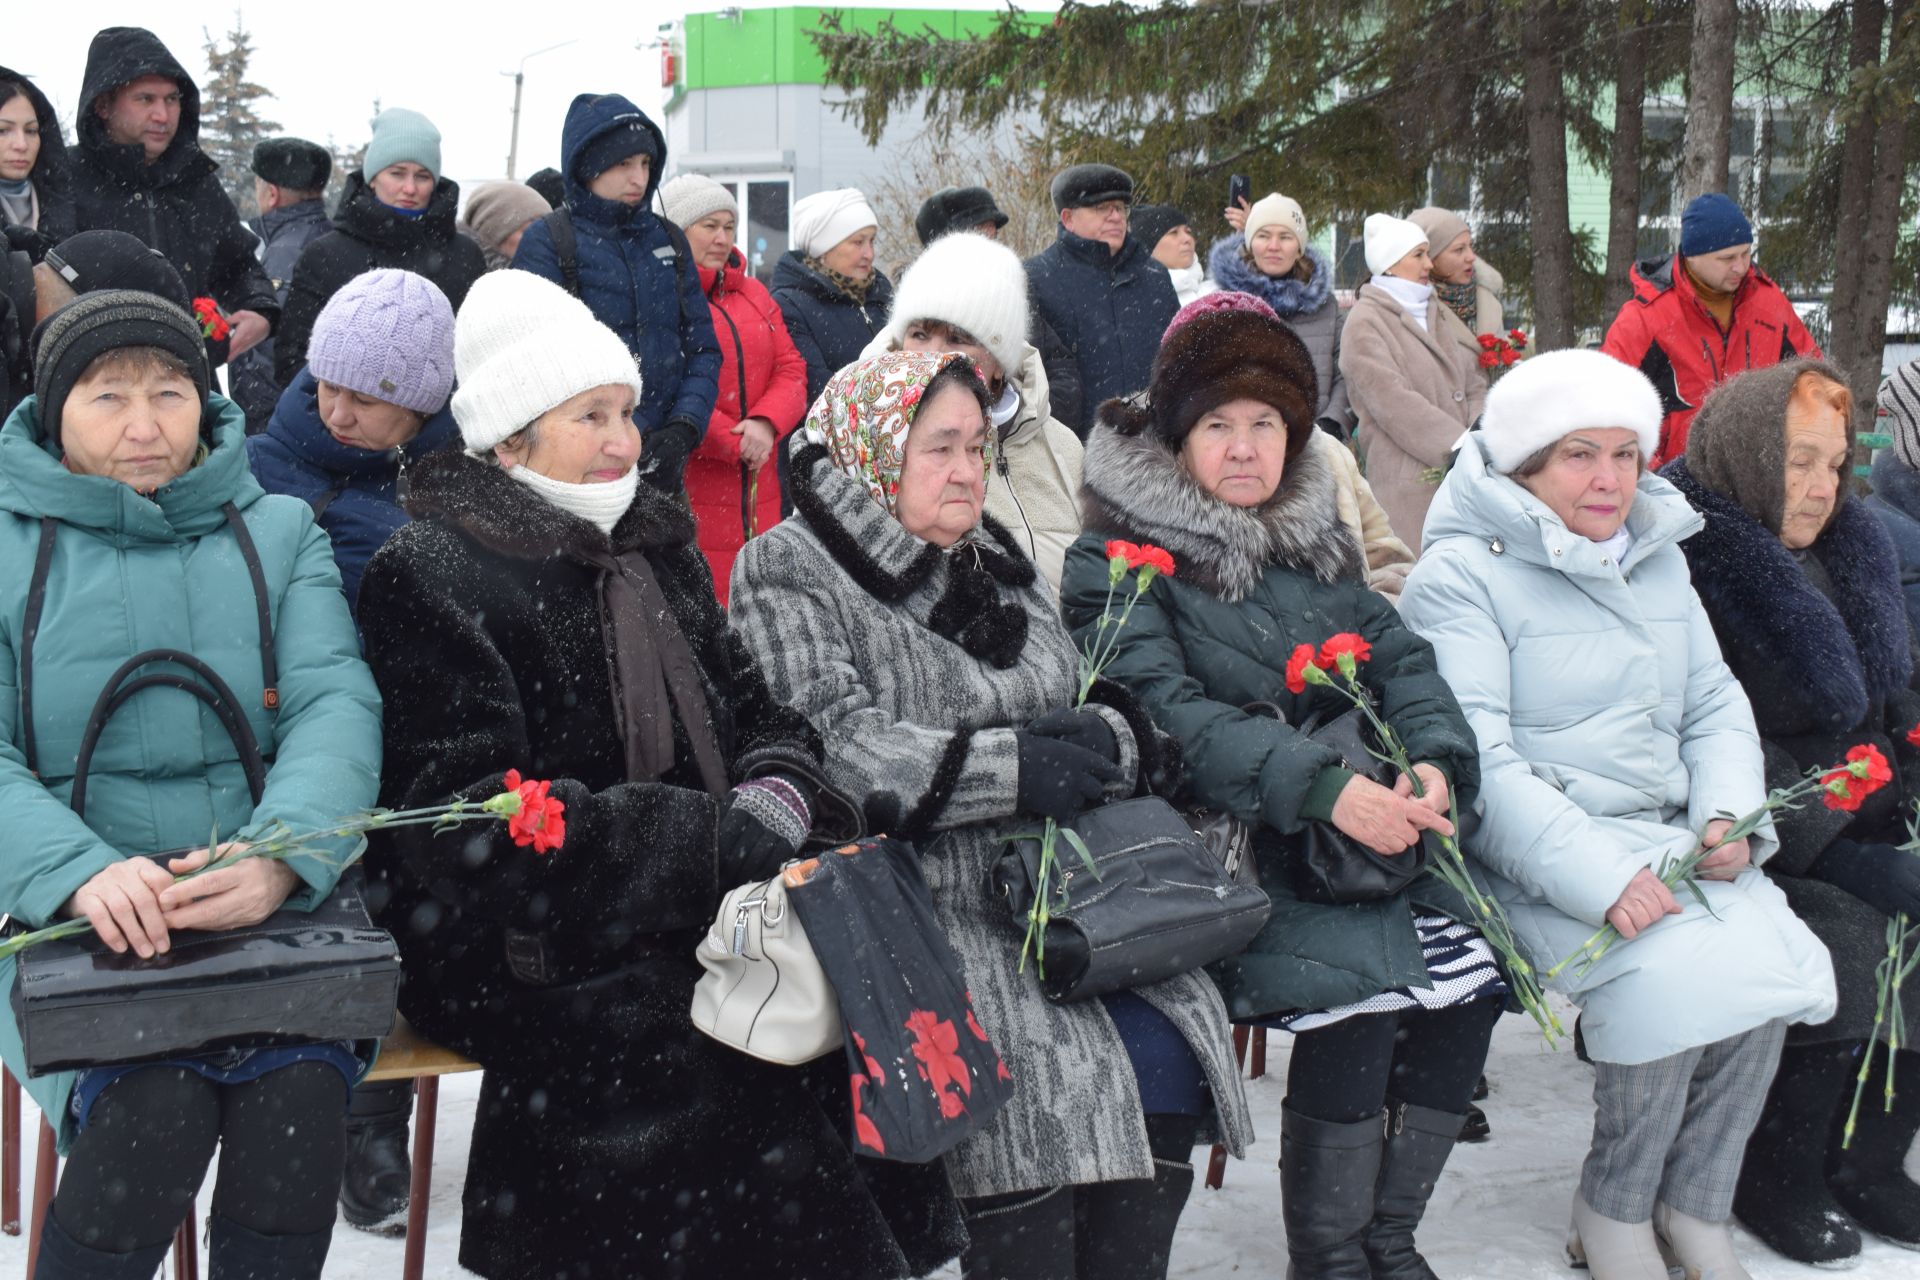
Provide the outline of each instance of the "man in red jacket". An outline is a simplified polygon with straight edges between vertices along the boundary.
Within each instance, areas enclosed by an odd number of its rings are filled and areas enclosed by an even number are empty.
[[[1649,465],[1656,467],[1684,453],[1691,420],[1709,390],[1733,374],[1800,356],[1823,356],[1782,290],[1752,263],[1752,226],[1736,204],[1724,194],[1710,193],[1694,198],[1683,213],[1681,243],[1676,257],[1638,261],[1630,272],[1635,296],[1624,304],[1607,333],[1601,350],[1642,371],[1660,392],[1665,410],[1658,452]]]

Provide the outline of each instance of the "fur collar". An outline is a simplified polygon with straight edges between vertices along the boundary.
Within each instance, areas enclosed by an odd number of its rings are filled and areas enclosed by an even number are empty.
[[[1216,243],[1209,255],[1209,264],[1214,279],[1221,289],[1248,293],[1264,301],[1285,321],[1317,313],[1332,299],[1333,273],[1324,255],[1309,245],[1305,255],[1315,266],[1310,280],[1302,281],[1289,277],[1268,277],[1242,256],[1243,237],[1237,233]]]
[[[1176,454],[1150,432],[1126,434],[1115,427],[1125,403],[1112,400],[1102,407],[1084,454],[1082,496],[1085,529],[1162,546],[1175,556],[1181,578],[1232,604],[1249,597],[1269,567],[1280,566],[1329,582],[1364,582],[1365,562],[1361,548],[1338,516],[1335,476],[1313,449],[1304,449],[1288,464],[1280,486],[1269,500],[1258,508],[1239,508],[1206,494],[1179,464]]]
[[[881,603],[896,607],[929,582],[943,563],[950,567],[944,590],[928,616],[928,625],[936,632],[1003,670],[1015,665],[1024,647],[1028,625],[1026,607],[1006,589],[1022,594],[1036,582],[1036,569],[1003,526],[983,513],[981,528],[987,537],[973,536],[952,549],[941,549],[909,533],[858,484],[832,468],[825,446],[801,442],[791,453],[791,494],[796,512],[836,562],[868,593]]]
[[[1834,586],[1832,601],[1810,582],[1795,558],[1768,529],[1729,498],[1702,485],[1681,458],[1662,471],[1705,518],[1704,530],[1683,544],[1695,586],[1713,621],[1730,667],[1747,689],[1764,736],[1853,729],[1908,683],[1913,671],[1895,551],[1882,525],[1861,501],[1845,500],[1813,549]]]
[[[501,555],[535,562],[563,555],[580,561],[634,549],[666,548],[691,543],[696,530],[690,513],[643,482],[637,486],[633,503],[609,536],[590,523],[556,507],[488,461],[475,458],[458,448],[429,455],[414,466],[406,508],[417,519],[439,519]]]

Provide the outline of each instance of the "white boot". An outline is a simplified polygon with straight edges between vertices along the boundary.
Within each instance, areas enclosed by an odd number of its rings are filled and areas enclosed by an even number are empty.
[[[1708,1222],[1682,1213],[1663,1203],[1657,1203],[1654,1212],[1654,1229],[1666,1255],[1700,1280],[1753,1280],[1735,1254],[1725,1222]]]
[[[1669,1270],[1661,1255],[1651,1220],[1631,1225],[1605,1217],[1589,1206],[1581,1195],[1576,1192],[1566,1249],[1569,1262],[1574,1266],[1588,1268],[1594,1280],[1670,1280]]]

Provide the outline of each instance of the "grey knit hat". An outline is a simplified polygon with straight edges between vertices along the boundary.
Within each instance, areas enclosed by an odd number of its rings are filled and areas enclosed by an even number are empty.
[[[680,175],[662,185],[659,190],[665,216],[683,230],[713,213],[723,211],[733,214],[737,223],[739,216],[737,201],[725,186],[703,175],[689,173]]]
[[[47,318],[34,333],[34,383],[42,432],[58,446],[65,400],[93,361],[112,350],[137,347],[156,347],[178,357],[187,368],[203,410],[210,391],[205,341],[199,326],[182,309],[153,294],[128,290],[103,290],[82,295]],[[210,435],[210,424],[203,411],[202,436]]]
[[[1909,469],[1920,470],[1920,358],[1897,367],[1880,385],[1877,397],[1878,429],[1891,434],[1896,457]]]

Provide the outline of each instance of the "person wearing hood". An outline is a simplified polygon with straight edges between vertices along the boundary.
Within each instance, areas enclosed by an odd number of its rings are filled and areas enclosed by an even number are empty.
[[[1186,212],[1172,205],[1141,205],[1132,210],[1129,228],[1156,261],[1166,267],[1173,282],[1179,302],[1183,306],[1219,288],[1218,284],[1207,277],[1205,266],[1198,253],[1196,237]]]
[[[772,297],[780,306],[794,343],[806,361],[808,402],[816,400],[834,373],[855,359],[886,323],[893,297],[893,284],[873,263],[878,219],[863,194],[852,187],[815,193],[794,203],[791,230],[793,247],[777,262],[771,284]]]
[[[532,174],[523,183],[548,202],[549,209],[557,209],[565,203],[566,197],[565,181],[559,170],[550,166],[541,169]]]
[[[1430,205],[1410,213],[1407,219],[1427,232],[1432,282],[1436,295],[1459,324],[1446,323],[1443,315],[1443,326],[1480,361],[1483,350],[1479,341],[1482,336],[1509,337],[1501,295],[1505,280],[1495,268],[1474,252],[1472,232],[1465,220],[1451,210]]]
[[[1401,616],[1430,643],[1479,743],[1481,785],[1464,848],[1508,915],[1527,962],[1582,1010],[1579,1026],[1596,1074],[1594,1131],[1573,1204],[1569,1254],[1598,1280],[1667,1280],[1666,1248],[1690,1273],[1739,1280],[1747,1276],[1727,1239],[1736,1179],[1790,1023],[1822,1023],[1836,1011],[1834,963],[1762,866],[1783,847],[1770,821],[1744,839],[1728,840],[1734,819],[1761,807],[1768,782],[1752,708],[1726,663],[1680,547],[1706,524],[1670,482],[1644,468],[1660,437],[1660,396],[1639,372],[1593,350],[1544,353],[1515,366],[1493,387],[1480,428],[1466,438],[1427,515],[1427,545],[1401,596]],[[1709,850],[1692,893],[1667,888],[1661,868],[1703,846]],[[1619,935],[1591,964],[1576,958],[1605,925]]]
[[[45,248],[76,231],[68,154],[57,114],[47,97],[27,76],[0,66],[0,227],[4,227],[10,248],[28,252],[36,262]]]
[[[1135,198],[1132,178],[1122,170],[1104,164],[1080,164],[1065,169],[1053,179],[1050,193],[1060,221],[1054,244],[1025,263],[1031,292],[1042,318],[1060,338],[1081,394],[1079,416],[1064,420],[1084,439],[1098,408],[1109,398],[1131,394],[1147,384],[1163,332],[1181,305],[1166,268],[1152,258],[1149,247],[1128,233],[1128,215]]]
[[[1419,553],[1426,512],[1459,438],[1479,417],[1489,385],[1475,354],[1449,338],[1441,315],[1445,306],[1433,292],[1427,232],[1409,221],[1378,213],[1369,215],[1364,224],[1365,257],[1373,278],[1361,287],[1346,320],[1337,361],[1355,418],[1356,441],[1372,488],[1388,514],[1395,534]]]
[[[822,785],[820,737],[777,699],[717,604],[685,504],[638,481],[640,376],[627,345],[559,286],[515,269],[484,276],[455,323],[455,414],[465,447],[432,455],[414,473],[408,504],[415,518],[374,555],[363,578],[359,616],[374,674],[388,695],[382,802],[398,807],[476,798],[500,791],[503,769],[537,770],[565,805],[565,846],[547,853],[514,845],[502,826],[482,838],[415,827],[376,836],[367,856],[379,916],[397,935],[405,974],[400,1006],[414,1027],[486,1067],[468,1162],[459,1263],[489,1280],[752,1274],[774,1280],[891,1280],[936,1270],[965,1242],[952,1194],[937,1167],[856,1160],[848,1148],[844,1060],[781,1067],[743,1055],[695,1030],[689,1009],[702,968],[693,951],[726,887],[774,874],[817,826],[828,841],[853,832],[853,813]]]
[[[679,228],[649,209],[668,161],[665,139],[656,123],[619,94],[580,94],[571,102],[563,130],[562,151],[566,182],[564,213],[576,243],[571,262],[564,259],[550,219],[527,227],[512,264],[573,291],[625,342],[641,368],[644,389],[636,415],[645,443],[644,478],[662,492],[682,492],[687,461],[704,436],[715,405],[722,358],[696,263]]]
[[[1345,317],[1334,296],[1334,271],[1325,256],[1308,242],[1304,213],[1297,202],[1278,192],[1267,195],[1247,209],[1228,209],[1225,216],[1236,232],[1215,243],[1208,258],[1218,287],[1248,293],[1262,300],[1304,341],[1313,357],[1319,389],[1315,415],[1318,426],[1343,442],[1352,436],[1356,420],[1341,367],[1341,343]]]
[[[0,612],[22,619],[32,595],[45,601],[36,626],[8,628],[0,669],[26,678],[0,709],[0,790],[14,838],[0,909],[25,928],[84,919],[110,952],[164,961],[174,930],[245,930],[277,910],[311,911],[330,895],[354,851],[344,840],[286,860],[244,859],[180,883],[173,876],[204,866],[210,830],[244,843],[276,823],[311,832],[375,802],[381,767],[379,696],[361,656],[326,540],[300,502],[264,493],[247,471],[241,411],[212,391],[200,326],[183,310],[149,293],[109,289],[81,296],[43,323],[36,347],[36,392],[0,426],[0,542],[10,565]],[[0,1055],[49,1123],[67,1159],[39,1233],[38,1280],[127,1280],[154,1275],[219,1149],[208,1227],[212,1275],[318,1280],[331,1244],[349,1085],[366,1070],[368,1049],[343,1042],[242,1049],[28,1076],[18,1021],[0,1016]],[[235,730],[178,690],[147,688],[105,723],[91,775],[82,775],[79,732],[108,684],[168,648],[192,655],[233,698]],[[257,740],[265,775],[244,776],[232,735]],[[0,960],[0,983],[14,985],[16,959]],[[162,864],[144,855],[183,848],[193,852]]]
[[[275,369],[282,386],[290,385],[306,361],[312,325],[332,295],[360,274],[383,267],[409,270],[434,282],[457,313],[470,287],[487,269],[480,247],[456,228],[459,184],[441,175],[441,133],[423,114],[403,108],[389,108],[376,117],[360,169],[349,175],[333,216],[333,228],[304,248],[294,267],[284,323],[276,342]]]
[[[1660,472],[1704,517],[1705,529],[1683,545],[1694,583],[1730,667],[1753,706],[1771,788],[1790,786],[1810,769],[1842,763],[1863,743],[1877,748],[1893,768],[1892,780],[1853,811],[1813,804],[1776,816],[1780,852],[1765,866],[1768,877],[1831,953],[1841,1003],[1831,1020],[1793,1028],[1740,1173],[1733,1209],[1752,1233],[1789,1259],[1819,1266],[1842,1265],[1861,1251],[1863,1229],[1908,1248],[1920,1248],[1920,1188],[1902,1169],[1920,1126],[1920,1093],[1890,1081],[1920,1069],[1920,1055],[1902,1047],[1890,1067],[1875,999],[1892,917],[1920,918],[1920,858],[1904,847],[1920,786],[1920,751],[1907,738],[1920,718],[1910,627],[1901,596],[1899,559],[1882,523],[1850,490],[1856,419],[1844,373],[1823,362],[1801,359],[1735,375],[1713,391],[1691,423],[1686,452]],[[1846,1122],[1864,1052],[1876,1050],[1866,1093],[1881,1102],[1863,1110],[1849,1143]],[[1902,1046],[1920,1034],[1920,1014],[1892,1030]]]
[[[928,352],[957,351],[969,357],[986,381],[995,436],[993,477],[987,487],[984,511],[1004,526],[1057,593],[1065,552],[1080,532],[1079,499],[1082,451],[1080,439],[1050,413],[1049,389],[1039,352],[1027,340],[1026,277],[1017,254],[982,235],[960,232],[937,239],[908,269],[897,291],[887,325],[862,354],[866,358],[897,350]]]
[[[479,184],[469,194],[459,221],[460,230],[480,246],[489,271],[509,268],[525,231],[554,208],[539,192],[524,183],[503,180]]]
[[[255,201],[261,213],[246,225],[261,240],[259,259],[270,277],[278,301],[285,308],[295,267],[307,246],[330,230],[323,195],[332,171],[332,158],[324,147],[297,137],[275,137],[256,145],[251,161]],[[268,339],[233,360],[230,382],[233,398],[247,413],[249,435],[262,431],[277,404],[282,387],[275,369],[276,339]]]
[[[274,334],[281,320],[281,306],[255,252],[257,245],[220,182],[218,165],[199,148],[200,93],[193,79],[152,32],[136,27],[108,27],[97,33],[91,42],[81,92],[76,147],[72,153],[75,229],[126,231],[164,255],[179,272],[191,298],[211,297],[232,327],[225,357],[231,359]]]
[[[719,602],[725,608],[734,560],[747,541],[780,522],[782,491],[774,456],[806,411],[806,366],[768,289],[749,272],[734,239],[738,228],[738,204],[726,187],[701,175],[683,174],[662,186],[661,197],[666,216],[685,233],[712,313],[722,358],[715,404],[705,436],[686,468],[686,491],[698,525],[698,543],[707,557]]]
[[[1892,436],[1892,447],[1876,453],[1870,476],[1872,491],[1866,505],[1879,517],[1894,544],[1900,567],[1900,580],[1908,617],[1916,638],[1920,641],[1920,360],[1912,360],[1895,369],[1878,387],[1876,430]]]

